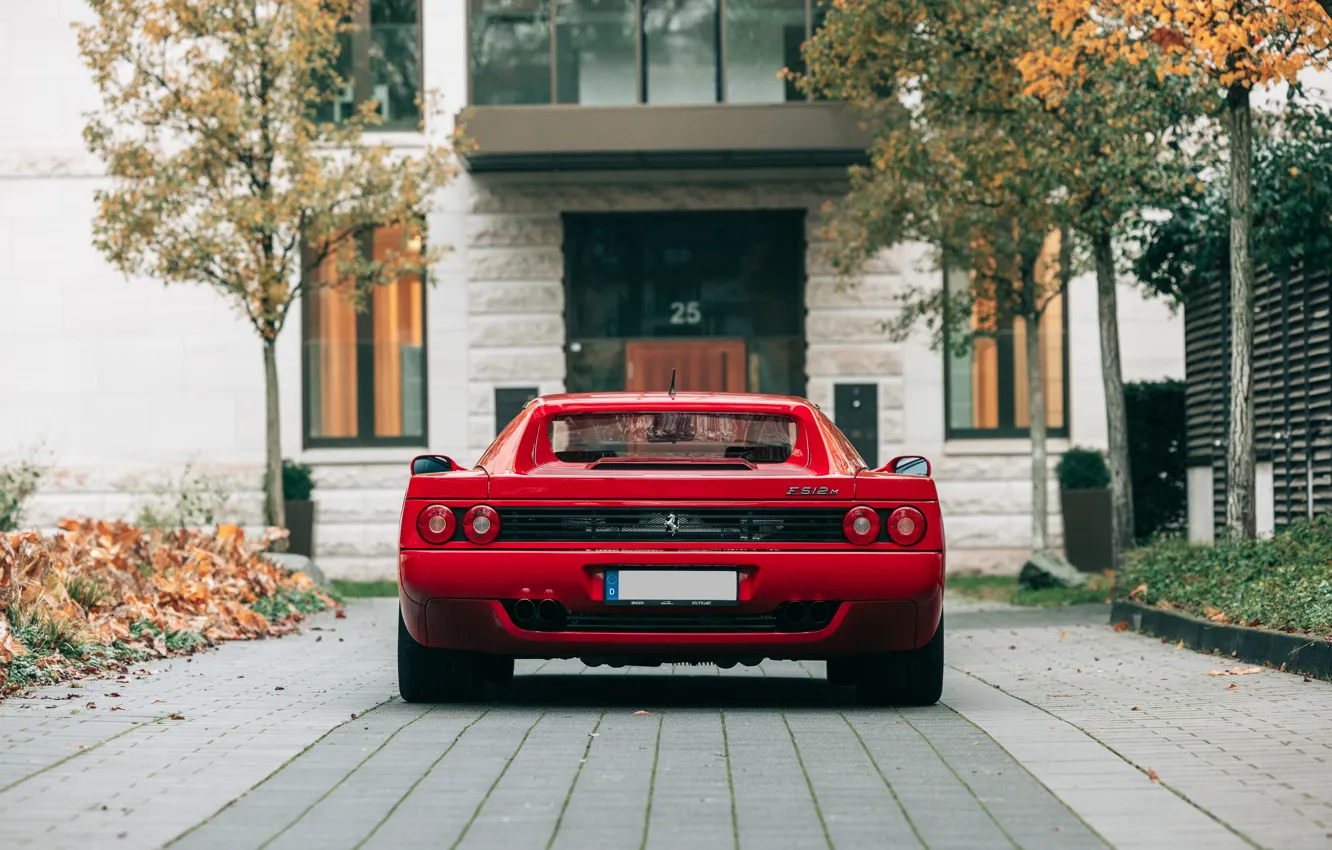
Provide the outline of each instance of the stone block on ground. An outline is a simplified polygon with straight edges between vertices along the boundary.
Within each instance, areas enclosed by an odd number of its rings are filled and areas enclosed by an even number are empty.
[[[1054,552],[1044,551],[1032,553],[1019,572],[1019,586],[1024,589],[1033,590],[1052,587],[1076,588],[1084,586],[1087,581],[1087,575],[1078,570],[1062,556]]]
[[[323,573],[308,556],[292,553],[265,552],[262,557],[271,562],[280,566],[290,574],[302,572],[311,578],[319,587],[328,587],[329,583]]]

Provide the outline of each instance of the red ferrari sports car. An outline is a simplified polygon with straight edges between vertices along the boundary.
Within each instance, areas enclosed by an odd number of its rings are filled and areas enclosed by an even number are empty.
[[[666,663],[758,664],[762,659],[826,660],[830,683],[856,686],[863,697],[875,703],[932,704],[940,698],[943,670],[944,537],[936,490],[925,458],[901,457],[871,471],[837,427],[812,403],[798,398],[742,394],[663,393],[561,394],[536,399],[501,433],[472,470],[441,456],[416,457],[404,503],[400,533],[398,673],[401,695],[411,703],[475,699],[487,683],[511,679],[516,658],[579,658],[591,665],[655,665]]]

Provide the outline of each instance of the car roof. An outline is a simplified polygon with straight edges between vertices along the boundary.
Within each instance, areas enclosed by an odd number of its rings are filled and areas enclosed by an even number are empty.
[[[818,407],[807,400],[798,397],[750,393],[680,392],[673,394],[664,391],[644,392],[565,393],[541,396],[531,403],[542,406],[549,413],[620,411],[637,406],[666,409],[676,405],[689,407],[699,411],[724,411],[788,413],[801,408],[807,410]]]

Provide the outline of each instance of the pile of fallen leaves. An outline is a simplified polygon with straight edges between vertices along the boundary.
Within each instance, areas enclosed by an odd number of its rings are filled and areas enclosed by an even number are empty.
[[[239,528],[225,525],[214,534],[190,530],[148,530],[121,522],[64,520],[60,532],[46,538],[35,532],[0,534],[0,693],[35,682],[48,683],[116,670],[145,659],[186,653],[222,641],[266,637],[293,631],[304,614],[336,604],[303,573],[290,574],[260,555],[286,533],[275,529],[259,541],[248,542]]]

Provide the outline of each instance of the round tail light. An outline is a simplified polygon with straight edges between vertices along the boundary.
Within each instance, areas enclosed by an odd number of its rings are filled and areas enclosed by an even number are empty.
[[[472,542],[478,544],[486,544],[494,540],[500,532],[501,522],[499,514],[491,507],[483,505],[471,507],[465,514],[462,523],[465,536]]]
[[[420,537],[427,542],[436,545],[445,543],[453,536],[456,526],[456,519],[451,509],[446,506],[437,504],[428,506],[419,513],[416,525]]]
[[[893,542],[902,546],[913,546],[923,538],[925,531],[925,519],[920,511],[912,507],[899,507],[890,514],[887,523],[887,532]]]
[[[858,545],[867,545],[873,542],[878,538],[881,526],[880,518],[873,509],[863,506],[858,506],[849,510],[844,518],[843,527],[845,535],[849,541]]]

